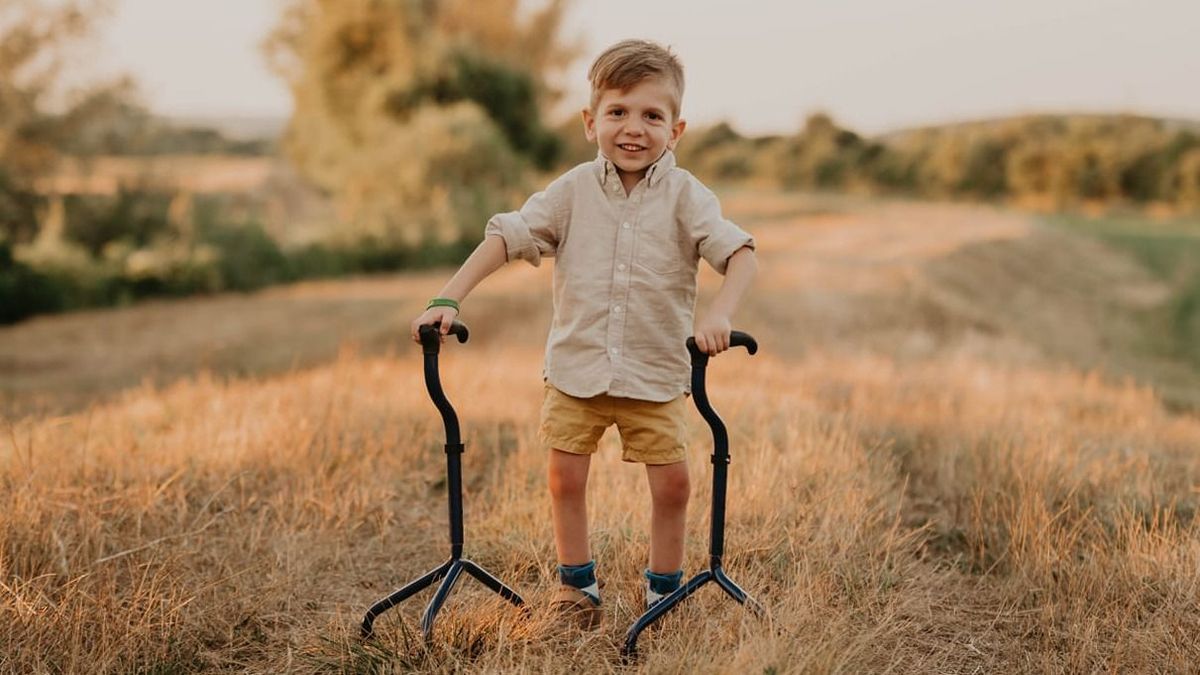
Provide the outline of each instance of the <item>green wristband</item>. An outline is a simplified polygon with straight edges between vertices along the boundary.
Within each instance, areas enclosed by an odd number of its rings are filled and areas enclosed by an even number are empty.
[[[426,307],[427,310],[436,307],[452,307],[456,312],[460,312],[459,303],[453,299],[438,297],[430,300]]]

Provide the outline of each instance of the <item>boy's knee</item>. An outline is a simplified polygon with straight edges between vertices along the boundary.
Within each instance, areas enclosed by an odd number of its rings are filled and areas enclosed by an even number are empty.
[[[690,480],[687,470],[683,469],[664,472],[656,478],[652,487],[652,499],[658,506],[680,508],[686,506],[690,497]]]
[[[549,491],[554,499],[570,499],[581,498],[586,494],[587,480],[586,464],[582,472],[578,467],[551,462],[548,475]]]

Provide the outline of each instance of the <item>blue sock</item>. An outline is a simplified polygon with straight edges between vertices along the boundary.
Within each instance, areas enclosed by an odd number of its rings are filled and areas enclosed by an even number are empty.
[[[561,583],[578,589],[587,594],[595,604],[600,605],[599,587],[595,574],[595,561],[592,560],[582,565],[558,565],[558,569]]]
[[[677,590],[681,584],[683,574],[682,570],[667,574],[654,573],[647,569],[644,574],[647,581],[647,587],[646,604],[648,608],[659,602],[662,598]]]

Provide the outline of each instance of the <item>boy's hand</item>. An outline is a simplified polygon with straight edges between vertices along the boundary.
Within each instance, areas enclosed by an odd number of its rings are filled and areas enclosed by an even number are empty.
[[[694,337],[698,348],[710,356],[714,356],[728,349],[730,344],[731,324],[729,317],[718,313],[714,313],[706,316],[695,323],[694,330]]]
[[[411,337],[414,342],[420,344],[419,329],[421,325],[432,325],[440,323],[441,339],[443,343],[453,321],[459,312],[451,307],[438,306],[430,308],[411,323]]]

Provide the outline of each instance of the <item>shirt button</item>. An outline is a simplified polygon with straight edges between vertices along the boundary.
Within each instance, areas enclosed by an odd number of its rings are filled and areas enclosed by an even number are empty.
[[[618,270],[623,271],[626,269],[626,265],[624,263],[620,263],[619,265],[618,263]]]
[[[618,305],[619,306],[614,306],[613,310],[615,313],[619,313],[622,311],[622,307]]]
[[[622,228],[624,229],[628,229],[631,227],[630,223],[626,222],[622,224]]]
[[[610,349],[610,352],[614,355],[618,355],[619,353],[619,349],[614,347]]]

